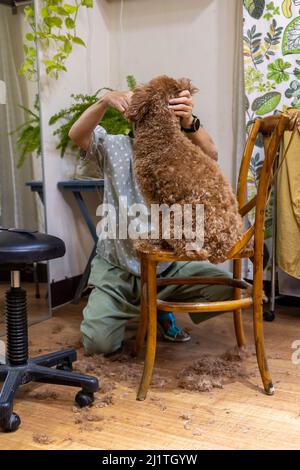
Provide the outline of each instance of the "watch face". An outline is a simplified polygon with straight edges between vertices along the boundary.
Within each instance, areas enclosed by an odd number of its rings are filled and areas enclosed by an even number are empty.
[[[197,118],[195,118],[193,123],[193,127],[195,131],[198,131],[200,127],[200,120]]]
[[[193,133],[197,131],[198,131],[201,126],[201,123],[198,117],[193,115],[193,120],[190,128],[188,129],[181,127],[182,131],[184,131],[186,133]]]

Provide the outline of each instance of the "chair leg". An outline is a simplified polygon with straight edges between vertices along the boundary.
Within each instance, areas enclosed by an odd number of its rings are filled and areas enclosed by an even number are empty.
[[[242,311],[243,310],[239,309],[235,311],[234,312],[234,325],[237,342],[237,344],[239,348],[243,348],[244,347],[246,342],[244,333],[243,324]]]
[[[141,297],[140,318],[139,325],[135,343],[132,353],[134,357],[138,355],[143,344],[145,340],[147,330],[148,320],[148,312],[147,291],[146,276],[147,264],[144,258],[142,256],[141,261]]]
[[[241,348],[246,345],[245,344],[246,341],[244,332],[243,323],[242,311],[243,310],[239,309],[233,312],[234,320],[234,325],[237,342],[239,348]],[[242,267],[242,261],[238,259],[236,259],[235,261],[234,259],[233,271],[233,275],[235,279],[241,279]],[[234,299],[240,299],[241,297],[241,289],[235,288],[234,291]]]
[[[137,396],[137,400],[141,401],[145,399],[152,379],[156,351],[157,329],[157,302],[156,295],[157,297],[156,274],[156,262],[147,260],[147,289],[148,311],[148,324],[147,345],[146,356],[144,366],[143,375],[140,384]]]
[[[264,388],[267,395],[273,395],[275,390],[271,377],[268,366],[267,359],[265,353],[264,345],[263,328],[263,310],[262,297],[257,299],[254,295],[253,316],[254,336],[255,340],[256,352],[257,360]]]

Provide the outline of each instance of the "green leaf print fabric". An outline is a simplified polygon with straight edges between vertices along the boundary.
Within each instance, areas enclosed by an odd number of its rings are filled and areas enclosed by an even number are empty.
[[[244,56],[244,64],[246,124],[247,133],[249,132],[253,121],[256,117],[263,117],[274,114],[277,110],[282,111],[289,107],[300,107],[300,0],[244,0],[243,52]],[[256,194],[263,158],[263,139],[259,137],[254,148],[248,176],[248,198]],[[272,242],[272,224],[273,204],[271,197],[267,212],[265,240],[265,254],[264,258],[266,278],[270,267],[269,254]],[[252,265],[248,263],[245,275],[250,278],[252,277]],[[254,213],[249,214],[249,222],[253,221]]]

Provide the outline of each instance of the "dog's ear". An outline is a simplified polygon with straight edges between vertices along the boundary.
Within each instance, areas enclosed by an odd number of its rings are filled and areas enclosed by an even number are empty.
[[[131,101],[129,106],[124,114],[125,118],[132,122],[137,122],[141,121],[149,109],[149,94],[145,85],[140,87],[136,88],[132,96]]]
[[[197,92],[198,92],[198,88],[193,85],[190,79],[186,78],[181,78],[177,80],[178,85],[179,84],[181,91],[186,90],[190,91],[191,96]]]

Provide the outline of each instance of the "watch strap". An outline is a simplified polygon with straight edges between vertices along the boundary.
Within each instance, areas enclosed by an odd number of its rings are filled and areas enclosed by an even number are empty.
[[[193,120],[190,128],[187,128],[181,127],[181,130],[186,133],[194,133],[198,131],[200,127],[202,127],[201,123],[198,117],[194,115],[191,116],[193,116]]]

